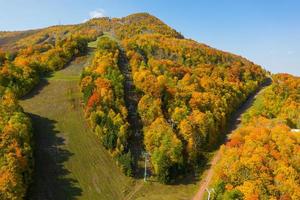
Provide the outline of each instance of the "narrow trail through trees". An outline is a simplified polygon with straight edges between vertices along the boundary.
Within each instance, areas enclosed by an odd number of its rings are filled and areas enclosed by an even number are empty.
[[[143,128],[142,124],[141,119],[138,113],[138,107],[139,97],[133,82],[132,72],[124,49],[120,48],[119,63],[118,61],[119,68],[124,77],[124,98],[126,107],[128,111],[128,121],[130,125],[131,135],[129,141],[129,149],[133,155],[134,163],[134,176],[140,179],[141,174],[141,170],[138,166],[138,162],[141,157],[143,146],[143,135],[142,128]]]
[[[264,89],[271,84],[272,81],[269,77],[264,83],[260,85],[260,86],[254,93],[249,96],[245,103],[243,103],[240,107],[234,114],[229,122],[230,126],[228,128],[226,136],[224,139],[223,144],[225,144],[230,138],[231,134],[234,130],[238,128],[239,124],[241,123],[241,119],[240,119],[243,113],[252,106],[254,101],[256,97],[259,93],[263,92]],[[220,160],[221,156],[221,155],[219,148],[213,157],[210,163],[209,169],[206,170],[204,178],[201,180],[199,188],[197,192],[193,198],[193,200],[202,200],[206,191],[208,188],[213,176],[214,170],[214,168],[218,161]]]
[[[135,178],[142,178],[143,174],[143,169],[139,167],[139,161],[142,155],[143,145],[143,127],[141,119],[138,112],[138,103],[140,98],[136,90],[133,80],[132,73],[125,50],[120,46],[120,52],[118,65],[120,70],[124,77],[124,98],[126,107],[128,111],[128,121],[130,125],[131,135],[129,141],[129,149],[133,157],[134,163],[134,169],[133,174]],[[129,200],[142,188],[144,184],[143,182],[138,182],[135,186],[133,190],[123,199]]]

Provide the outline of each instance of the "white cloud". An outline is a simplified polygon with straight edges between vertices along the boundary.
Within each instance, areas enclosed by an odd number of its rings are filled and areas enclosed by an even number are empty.
[[[89,18],[85,19],[82,21],[83,23],[86,22],[91,19],[96,18],[104,17],[106,16],[105,14],[105,10],[100,8],[101,9],[99,9],[92,11],[89,12]]]
[[[295,54],[294,53],[294,51],[291,51],[291,50],[286,53],[289,55]]]
[[[105,10],[101,9],[99,9],[89,12],[89,15],[90,19],[94,18],[105,17]]]

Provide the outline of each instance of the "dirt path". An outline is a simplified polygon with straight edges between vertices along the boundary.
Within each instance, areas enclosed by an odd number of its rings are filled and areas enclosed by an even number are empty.
[[[72,62],[66,68],[55,73],[50,77],[42,80],[40,85],[20,102],[26,112],[32,117],[34,130],[34,139],[35,147],[34,154],[35,158],[34,181],[29,192],[28,199],[49,200],[67,200],[74,199],[96,200],[123,199],[125,195],[124,191],[129,191],[130,179],[124,176],[109,154],[100,143],[98,138],[89,128],[84,117],[81,101],[81,93],[78,86],[79,79],[82,68],[88,64],[92,58],[92,52],[89,56],[78,58]]]
[[[251,107],[254,101],[256,96],[263,91],[263,89],[270,85],[271,83],[271,79],[269,79],[264,83],[262,84],[254,94],[250,95],[246,102],[242,105],[234,115],[231,120],[230,123],[231,125],[227,131],[228,133],[223,143],[227,143],[225,142],[230,138],[231,132],[232,132],[236,129],[237,129],[241,121],[241,116],[245,111]],[[204,173],[206,174],[202,181],[200,183],[199,189],[198,191],[193,198],[193,200],[202,200],[207,189],[210,183],[213,176],[214,171],[214,167],[220,159],[222,157],[219,149],[215,154],[210,163],[210,167]]]

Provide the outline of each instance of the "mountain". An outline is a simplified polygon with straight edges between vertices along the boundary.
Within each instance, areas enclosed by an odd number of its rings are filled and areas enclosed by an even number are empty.
[[[18,50],[29,46],[36,45],[49,44],[47,43],[53,44],[57,37],[63,39],[75,34],[79,34],[87,36],[92,39],[93,39],[101,33],[104,32],[108,32],[114,36],[121,39],[128,38],[138,34],[149,33],[160,33],[165,35],[172,36],[180,38],[184,37],[176,31],[165,24],[157,18],[146,13],[141,13],[137,14],[134,14],[120,19],[116,18],[110,18],[106,17],[102,18],[95,18],[88,21],[84,23],[76,25],[66,25],[54,26],[46,28],[36,30],[8,32],[0,32],[0,43],[2,49],[13,50]]]
[[[138,162],[141,158],[141,152],[146,151],[151,155],[152,172],[160,182],[169,183],[175,180],[179,175],[195,169],[204,164],[206,152],[211,150],[223,138],[230,117],[248,97],[252,93],[266,80],[266,72],[259,66],[241,57],[225,52],[220,51],[192,40],[186,39],[154,17],[147,14],[137,14],[121,19],[112,19],[111,27],[99,38],[95,56],[92,64],[84,69],[80,86],[84,96],[86,115],[93,129],[100,137],[103,144],[120,163],[127,174],[137,174],[143,166],[139,166]],[[87,21],[87,25],[103,24],[105,19]]]
[[[80,24],[56,26],[35,30],[11,32],[0,32],[0,74],[1,118],[5,119],[0,126],[1,140],[17,147],[1,152],[0,157],[8,160],[1,162],[0,188],[3,198],[20,198],[24,196],[31,176],[32,152],[28,140],[31,134],[30,121],[26,121],[24,135],[26,142],[15,134],[11,137],[7,137],[11,126],[18,126],[14,131],[18,132],[20,120],[25,120],[23,111],[17,104],[16,100],[32,91],[44,76],[68,67],[70,62],[79,57],[90,56],[91,62],[83,68],[79,82],[84,109],[84,114],[89,124],[89,128],[96,134],[98,139],[111,155],[125,174],[135,178],[143,176],[144,162],[145,156],[149,159],[146,173],[159,182],[167,184],[180,182],[180,177],[192,175],[207,164],[211,152],[223,143],[230,126],[231,119],[243,103],[267,81],[270,75],[260,66],[242,57],[210,47],[190,39],[186,39],[179,33],[152,15],[145,13],[138,13],[122,18],[96,18]],[[18,159],[14,162],[9,160],[6,155],[13,151]],[[21,119],[15,120],[11,113],[20,112]],[[22,170],[11,170],[12,166]],[[18,192],[13,193],[14,188],[19,188]],[[12,105],[11,109],[5,105]]]

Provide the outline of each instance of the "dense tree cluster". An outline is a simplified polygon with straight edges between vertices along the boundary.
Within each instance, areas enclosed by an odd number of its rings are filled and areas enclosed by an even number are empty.
[[[177,175],[175,174],[185,169],[196,166],[201,162],[202,154],[216,144],[226,127],[226,123],[230,116],[247,97],[251,93],[265,80],[265,71],[260,67],[240,57],[228,53],[222,52],[191,40],[177,38],[159,34],[142,34],[123,41],[132,70],[134,82],[141,95],[138,107],[139,113],[142,119],[144,128],[144,141],[146,149],[151,153],[151,160],[154,171],[162,182],[168,182]]]
[[[118,64],[119,55],[120,51],[117,42],[103,35],[98,41],[97,48],[93,61],[90,66],[86,67],[82,73],[81,88],[85,105],[86,115],[90,122],[92,128],[99,136],[103,144],[119,162],[126,174],[131,175],[131,156],[128,149],[129,125],[127,121],[127,111],[124,100],[124,78],[119,69]]]
[[[299,133],[291,131],[291,128],[299,128],[300,111],[299,107],[300,92],[299,90],[300,78],[285,74],[273,75],[273,84],[266,89],[258,96],[254,105],[244,114],[242,127],[235,131],[226,146],[222,146],[221,159],[216,168],[215,182],[214,187],[216,191],[214,195],[214,199],[296,199],[300,199],[300,159],[299,155],[300,147],[300,137]]]
[[[6,199],[17,200],[21,199],[25,196],[27,187],[31,180],[32,167],[33,161],[32,157],[31,138],[32,133],[30,119],[23,113],[22,109],[18,105],[13,93],[7,91],[3,94],[0,94],[0,156],[0,199]]]
[[[215,190],[214,199],[286,199],[291,199],[295,200],[300,198],[300,161],[299,157],[300,145],[300,138],[298,133],[291,132],[289,127],[283,124],[277,123],[265,118],[259,117],[249,123],[241,128],[234,132],[232,137],[228,143],[222,149],[222,158],[216,168],[215,184],[214,186]]]

